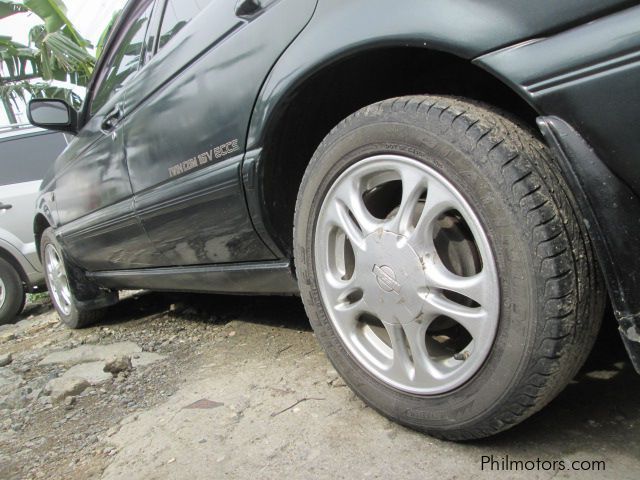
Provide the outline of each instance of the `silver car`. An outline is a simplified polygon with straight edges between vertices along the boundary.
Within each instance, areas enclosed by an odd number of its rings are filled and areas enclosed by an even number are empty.
[[[47,131],[30,126],[13,126],[0,129],[0,324],[11,322],[24,306],[27,293],[44,290],[44,279],[33,234],[33,220],[36,199],[43,176],[67,144],[64,134]]]

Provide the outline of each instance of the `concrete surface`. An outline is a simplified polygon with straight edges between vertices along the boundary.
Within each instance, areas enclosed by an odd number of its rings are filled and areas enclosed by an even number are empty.
[[[142,385],[139,398],[154,398],[150,403],[139,402],[130,412],[109,408],[108,395],[99,411],[104,412],[96,447],[83,447],[81,457],[72,452],[47,474],[64,474],[66,478],[140,479],[297,478],[463,479],[472,478],[538,479],[565,478],[594,479],[640,479],[640,379],[625,360],[611,317],[585,369],[552,404],[520,426],[488,440],[461,444],[439,441],[396,425],[365,406],[339,379],[317,345],[298,299],[148,295],[125,301],[115,309],[108,324],[80,333],[85,336],[108,330],[112,337],[159,351],[164,357],[123,382],[131,382],[131,388]],[[565,469],[522,471],[482,470],[482,461],[492,457],[497,463],[506,460],[565,462]],[[82,431],[84,419],[101,393],[79,397],[72,428]],[[604,461],[604,471],[571,471],[572,460]],[[150,338],[164,337],[157,349]],[[179,332],[169,335],[165,324]],[[154,379],[153,383],[143,384],[145,377]],[[156,387],[166,393],[157,396]]]

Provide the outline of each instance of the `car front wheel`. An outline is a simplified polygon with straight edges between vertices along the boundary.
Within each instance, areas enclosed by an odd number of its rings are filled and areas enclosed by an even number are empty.
[[[490,108],[467,101],[445,97],[416,96],[393,99],[364,108],[342,122],[324,139],[306,170],[297,201],[294,240],[296,266],[302,297],[316,335],[337,371],[365,402],[399,423],[445,438],[456,440],[486,437],[520,422],[550,401],[569,381],[588,355],[599,327],[604,301],[602,285],[589,240],[578,220],[574,199],[542,143],[530,132]]]
[[[71,328],[82,328],[98,321],[103,315],[103,310],[83,310],[79,308],[71,287],[61,246],[55,237],[53,229],[47,228],[42,235],[40,245],[40,252],[45,274],[45,279],[52,302],[60,318],[65,325]]]

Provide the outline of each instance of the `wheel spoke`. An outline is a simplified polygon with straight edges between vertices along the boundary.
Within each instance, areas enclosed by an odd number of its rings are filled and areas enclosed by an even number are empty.
[[[454,274],[447,269],[442,263],[438,257],[431,256],[426,263],[426,267],[427,287],[452,291],[471,299],[480,305],[484,305],[487,290],[492,288],[491,283],[483,271],[471,276],[466,277]]]
[[[485,328],[488,315],[486,310],[482,307],[469,307],[462,305],[447,298],[443,294],[431,292],[423,297],[426,304],[425,310],[432,317],[443,315],[452,319],[461,324],[469,333],[475,339],[481,336]]]
[[[71,297],[69,289],[66,287],[64,287],[60,289],[60,294],[66,305],[70,305],[71,303]]]
[[[407,382],[425,387],[435,386],[443,374],[429,357],[425,340],[426,336],[427,324],[421,322],[413,321],[402,325],[398,324],[385,324],[392,345],[393,355],[392,361],[388,373],[404,378]]]
[[[426,344],[426,334],[428,326],[428,322],[420,321],[414,321],[403,325],[403,329],[410,348],[414,367],[413,381],[417,384],[425,386],[433,386],[437,384],[438,378],[442,376],[434,362],[430,359]]]
[[[50,257],[51,267],[52,271],[57,272],[59,269],[59,261],[57,257],[55,255],[51,254]]]
[[[426,182],[424,176],[415,175],[414,171],[407,169],[401,169],[402,193],[402,199],[398,211],[390,221],[388,229],[400,235],[406,235],[410,233],[409,229],[419,204],[419,201],[426,188]]]
[[[350,280],[343,280],[335,278],[334,274],[331,271],[327,270],[321,273],[324,277],[325,281],[325,292],[334,304],[338,303],[338,299],[346,292],[351,289],[355,287],[355,280],[353,276]]]
[[[350,179],[340,186],[335,193],[335,203],[342,204],[343,211],[355,227],[360,231],[362,236],[366,236],[385,224],[371,215],[364,204],[360,186],[360,178],[357,179]],[[349,216],[349,211],[353,217]]]
[[[48,256],[47,254],[47,269],[49,273],[53,276],[56,269],[53,257],[49,254]]]
[[[417,251],[427,252],[435,252],[435,248],[433,244],[433,236],[435,224],[441,214],[451,209],[459,209],[457,199],[445,187],[434,181],[430,181],[427,190],[424,208],[413,232],[410,238],[411,243]]]
[[[409,344],[401,324],[393,324],[383,323],[386,329],[390,338],[393,355],[392,362],[389,371],[390,374],[404,379],[407,381],[412,381],[414,374],[414,368]]]
[[[365,234],[360,229],[349,213],[349,209],[341,200],[337,200],[327,212],[328,213],[330,222],[341,229],[345,234],[351,243],[354,249],[360,250],[364,250],[364,240]]]

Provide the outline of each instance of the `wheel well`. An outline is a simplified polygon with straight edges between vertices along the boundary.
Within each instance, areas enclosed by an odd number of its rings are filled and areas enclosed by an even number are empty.
[[[45,216],[39,213],[36,216],[34,220],[34,234],[38,256],[41,261],[43,260],[40,256],[40,246],[41,238],[43,233],[50,225],[48,221]]]
[[[29,281],[27,276],[24,270],[16,258],[9,252],[2,248],[0,248],[0,258],[4,260],[8,263],[15,269],[19,276],[21,280],[25,285],[29,286]]]
[[[500,109],[519,123],[527,125],[539,136],[535,123],[537,112],[512,90],[499,80],[470,62],[450,54],[415,47],[386,47],[365,51],[339,60],[325,67],[305,81],[289,94],[281,116],[268,130],[260,164],[261,192],[265,226],[286,256],[292,256],[292,233],[295,202],[304,172],[316,148],[335,125],[360,108],[391,97],[415,94],[444,94],[464,97],[476,100]]]

